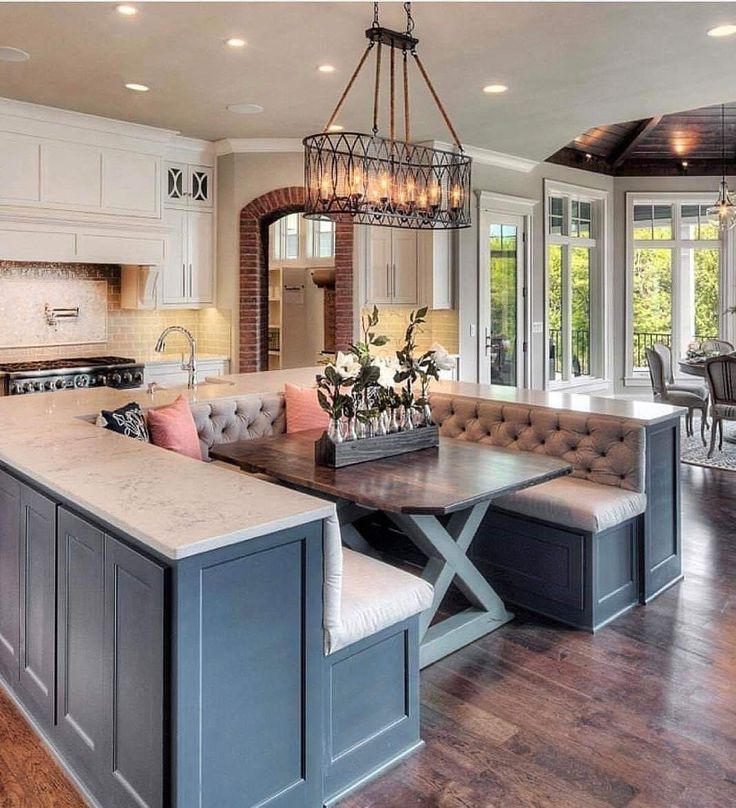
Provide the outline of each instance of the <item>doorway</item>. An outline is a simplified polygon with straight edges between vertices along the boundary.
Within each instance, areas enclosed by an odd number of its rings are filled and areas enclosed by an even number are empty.
[[[532,207],[536,201],[485,192],[480,194],[479,227],[479,283],[478,287],[479,317],[479,382],[511,387],[528,387],[529,370],[527,329],[528,325],[527,296],[529,256],[528,233],[530,229]]]

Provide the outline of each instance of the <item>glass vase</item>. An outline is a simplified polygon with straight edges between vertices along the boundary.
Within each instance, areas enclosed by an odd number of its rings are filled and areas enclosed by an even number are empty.
[[[414,408],[404,406],[402,414],[402,431],[412,431],[414,428],[414,423],[412,413]]]
[[[332,418],[329,423],[327,433],[330,440],[335,444],[340,444],[343,442],[343,438],[341,426],[339,419]]]
[[[357,418],[353,417],[348,419],[346,423],[345,428],[344,441],[353,441],[358,439],[358,435],[356,429],[356,419]]]
[[[401,428],[400,423],[400,412],[398,407],[391,408],[389,424],[389,433],[395,433],[399,432]]]

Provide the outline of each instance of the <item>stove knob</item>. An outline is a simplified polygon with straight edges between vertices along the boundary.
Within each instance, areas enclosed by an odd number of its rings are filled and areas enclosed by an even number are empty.
[[[114,387],[115,386],[119,385],[121,382],[121,377],[119,373],[114,373],[111,378],[111,383]]]
[[[58,378],[54,383],[56,389],[61,389],[65,387],[65,383],[64,379],[60,378]]]
[[[122,380],[124,384],[130,384],[132,381],[132,377],[131,373],[127,372],[125,372],[124,374],[123,372]]]
[[[107,385],[108,379],[107,375],[105,374],[99,374],[96,378],[96,384],[100,386],[104,386]]]
[[[54,387],[53,381],[49,380],[43,383],[45,384],[43,385],[45,390],[52,390]]]
[[[89,386],[90,382],[90,377],[85,374],[81,374],[74,377],[74,383],[75,387],[81,388],[85,388]]]
[[[23,392],[23,388],[22,384],[18,383],[17,384],[13,384],[11,387],[11,394],[22,394]]]
[[[32,382],[25,382],[23,386],[23,389],[25,393],[33,392],[34,386]]]
[[[143,382],[143,374],[141,371],[137,371],[136,373],[135,371],[133,378],[135,383],[139,383],[142,384]]]
[[[44,386],[43,387],[43,382],[39,381],[38,381],[34,383],[34,387],[36,391],[42,391]]]

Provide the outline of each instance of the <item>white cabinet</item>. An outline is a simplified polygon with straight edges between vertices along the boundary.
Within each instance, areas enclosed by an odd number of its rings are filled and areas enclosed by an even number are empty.
[[[102,206],[106,211],[119,213],[123,215],[146,215],[157,218],[160,214],[160,195],[159,191],[160,173],[158,158],[148,155],[109,149],[102,153]]]
[[[418,232],[420,292],[420,302],[433,310],[448,310],[453,308],[454,289],[455,239],[453,231],[440,230]]]
[[[102,156],[101,149],[88,146],[54,142],[41,144],[41,202],[66,208],[100,210],[102,195]]]
[[[19,136],[0,134],[0,196],[6,204],[21,204],[40,201],[40,147],[38,142],[25,139]]]
[[[358,271],[362,273],[364,305],[385,305],[426,306],[432,309],[453,309],[454,261],[454,237],[450,231],[422,231],[395,229],[370,226],[363,229],[364,248],[363,259]]]
[[[214,169],[209,166],[205,166],[174,162],[166,162],[165,167],[165,186],[164,191],[165,201],[168,206],[211,209],[214,203]]]
[[[167,208],[164,213],[164,223],[171,228],[166,258],[162,272],[160,304],[164,307],[194,307],[212,305],[214,301],[214,222],[212,213],[202,211]]]

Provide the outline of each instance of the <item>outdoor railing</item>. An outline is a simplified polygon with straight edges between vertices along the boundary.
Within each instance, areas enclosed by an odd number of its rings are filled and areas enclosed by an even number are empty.
[[[672,343],[672,337],[671,333],[659,332],[634,332],[633,337],[633,347],[634,369],[647,369],[646,348],[651,346],[655,343],[662,343],[670,347]],[[695,335],[693,339],[696,341],[703,341],[719,338],[711,335]]]
[[[590,375],[590,330],[573,330],[571,336],[572,357],[571,362],[572,376],[574,377]],[[562,329],[549,329],[549,352],[550,374],[552,378],[559,378],[562,374]]]

